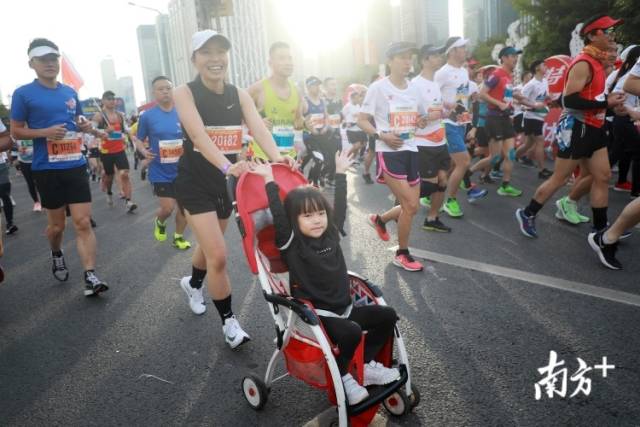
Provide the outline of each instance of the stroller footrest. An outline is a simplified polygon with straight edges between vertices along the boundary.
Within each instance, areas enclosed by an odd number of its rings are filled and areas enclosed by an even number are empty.
[[[408,379],[408,372],[406,367],[404,364],[400,364],[398,368],[400,372],[400,378],[389,384],[382,386],[377,386],[368,388],[369,392],[369,397],[363,401],[355,405],[349,406],[347,408],[348,415],[353,416],[357,415],[365,411],[371,407],[380,403],[397,391],[399,389],[405,385]]]

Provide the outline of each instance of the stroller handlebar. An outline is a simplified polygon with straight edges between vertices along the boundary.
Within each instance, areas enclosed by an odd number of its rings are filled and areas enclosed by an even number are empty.
[[[283,306],[293,311],[306,323],[313,326],[319,325],[320,323],[318,316],[304,303],[292,297],[276,294],[272,294],[264,292],[264,299],[271,303]]]

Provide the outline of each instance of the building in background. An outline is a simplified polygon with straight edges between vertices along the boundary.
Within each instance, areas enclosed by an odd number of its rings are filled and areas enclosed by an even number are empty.
[[[172,56],[169,38],[169,16],[166,14],[159,14],[156,19],[156,31],[162,66],[162,74],[168,77],[173,81],[175,78],[175,68],[173,63],[171,60]]]
[[[153,100],[153,91],[151,83],[152,79],[160,75],[165,74],[162,59],[157,31],[155,25],[139,25],[136,30],[143,80],[145,90],[146,102]]]
[[[392,36],[393,40],[411,41],[416,43],[419,46],[426,44],[442,44],[449,36],[449,25],[448,0],[400,0],[393,2],[391,8]]]
[[[502,36],[507,37],[507,29],[510,24],[518,19],[519,16],[512,6],[510,0],[464,0],[463,4],[464,16],[464,36],[471,39],[473,45],[493,37]]]
[[[191,37],[198,29],[198,21],[196,13],[196,0],[170,0],[168,7],[168,50],[170,61],[173,65],[174,69],[174,84],[177,85],[186,83],[192,80],[195,74],[191,62]]]
[[[137,111],[136,104],[134,88],[133,79],[131,76],[125,76],[117,79],[117,86],[115,90],[116,96],[120,97],[124,100],[125,108],[127,116],[133,114]]]
[[[118,85],[117,76],[115,70],[115,65],[114,61],[112,57],[108,56],[102,60],[100,64],[102,81],[103,85],[103,91],[111,90],[114,91],[117,89]]]

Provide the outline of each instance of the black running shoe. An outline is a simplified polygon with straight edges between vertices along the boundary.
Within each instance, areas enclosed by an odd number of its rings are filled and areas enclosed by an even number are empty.
[[[97,226],[97,224],[94,219],[90,217],[90,223],[92,228],[96,228]]]
[[[495,184],[495,180],[488,174],[486,175],[480,176],[479,182],[482,184]]]
[[[543,170],[539,171],[538,175],[539,179],[548,179],[553,173],[554,172],[547,170],[549,169],[544,168]]]
[[[147,170],[146,168],[142,168],[140,173],[140,177],[142,181],[145,181],[146,179],[147,174]]]
[[[18,227],[16,225],[12,224],[11,224],[7,226],[6,231],[6,235],[11,235],[17,232],[18,231]]]
[[[370,174],[362,174],[363,178],[366,184],[374,184],[374,181],[372,179]]]
[[[588,242],[590,246],[598,256],[602,264],[609,269],[618,270],[622,269],[622,264],[614,257],[617,250],[618,243],[606,244],[603,241],[603,235],[605,231],[601,231],[599,232],[593,232],[588,235]]]
[[[68,280],[69,274],[67,267],[65,262],[64,255],[56,256],[52,254],[52,273],[56,279],[62,282]]]
[[[106,291],[109,289],[106,283],[97,278],[94,271],[89,271],[85,273],[85,285],[84,296],[90,296],[97,295],[102,292]]]
[[[426,217],[422,227],[424,230],[431,231],[446,233],[448,233],[452,231],[452,229],[441,222],[437,216],[435,219],[431,221],[427,218]]]

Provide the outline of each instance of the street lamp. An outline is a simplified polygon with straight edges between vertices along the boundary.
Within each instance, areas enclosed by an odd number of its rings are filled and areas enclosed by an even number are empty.
[[[163,12],[155,8],[150,7],[142,5],[140,5],[134,2],[130,1],[127,3],[132,6],[148,10],[158,13],[159,15],[163,15]]]

